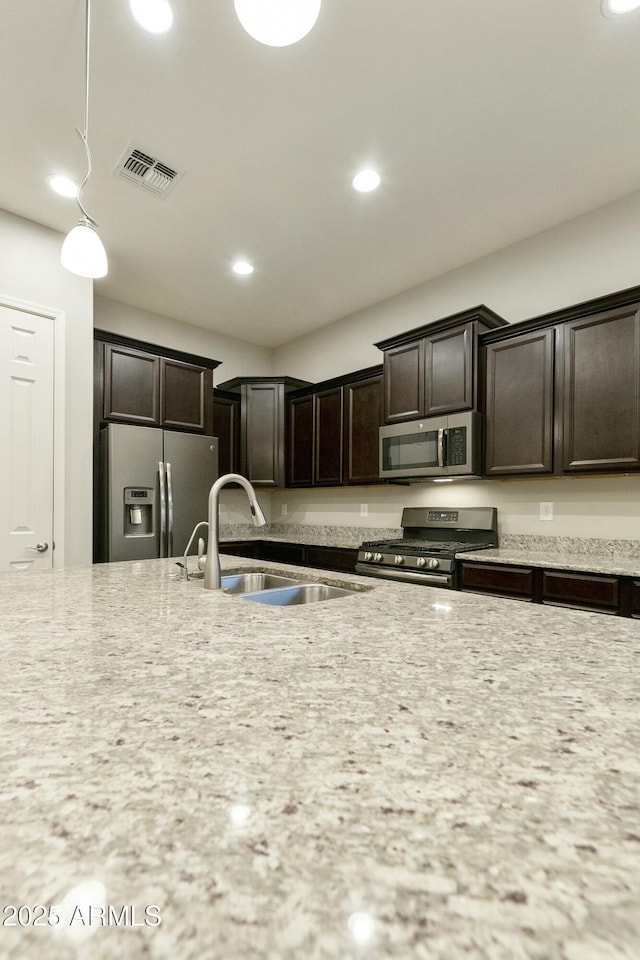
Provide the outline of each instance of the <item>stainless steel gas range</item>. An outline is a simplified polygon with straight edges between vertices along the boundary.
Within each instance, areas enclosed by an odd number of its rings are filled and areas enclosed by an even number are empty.
[[[463,508],[451,509],[421,507],[403,509],[402,518],[403,538],[395,540],[364,541],[359,548],[356,572],[366,575],[451,588],[457,587],[456,554],[498,546],[497,508]]]

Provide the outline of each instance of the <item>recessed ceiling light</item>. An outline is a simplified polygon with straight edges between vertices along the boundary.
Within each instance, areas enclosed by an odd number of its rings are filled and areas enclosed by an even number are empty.
[[[290,45],[299,41],[314,27],[320,11],[321,0],[234,0],[235,11],[240,22],[248,34],[263,44],[277,47]]]
[[[633,11],[640,8],[640,0],[603,0],[602,5],[602,10],[606,17],[616,17]]]
[[[364,169],[354,176],[352,182],[352,186],[359,192],[370,192],[377,189],[381,181],[380,175],[374,169]]]
[[[247,276],[253,273],[254,269],[253,265],[246,261],[242,260],[239,260],[233,263],[232,270],[238,275]]]
[[[130,8],[133,16],[140,26],[147,31],[154,34],[162,34],[168,32],[172,27],[174,18],[172,8],[167,0],[129,0]]]
[[[49,177],[48,181],[52,190],[61,196],[69,198],[76,198],[78,193],[78,185],[70,178],[63,175],[56,175]]]

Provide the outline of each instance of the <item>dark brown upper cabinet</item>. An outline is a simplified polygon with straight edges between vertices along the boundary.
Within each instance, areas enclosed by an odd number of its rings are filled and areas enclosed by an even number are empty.
[[[381,482],[379,475],[379,428],[383,421],[383,378],[381,374],[344,385],[344,447],[343,478],[346,484],[369,484]]]
[[[425,395],[424,371],[425,367],[425,341],[421,339],[413,342],[385,349],[384,360],[384,407],[385,421],[391,423],[414,419],[424,415]]]
[[[640,287],[635,287],[485,334],[480,340],[485,360],[485,475],[571,474],[633,471],[640,469]]]
[[[640,305],[636,304],[629,307],[616,309],[565,324],[562,331],[563,373],[561,396],[562,451],[562,469],[566,472],[591,471],[622,471],[640,468]]]
[[[288,406],[287,480],[287,486],[312,486],[314,476],[314,399],[311,395],[289,400]]]
[[[105,343],[104,348],[104,388],[102,417],[106,420],[160,426],[160,358],[147,353],[113,344]]]
[[[124,337],[111,338],[109,333],[95,330],[95,409],[97,422],[121,422],[212,435],[213,419],[212,385],[213,371],[219,362],[172,351],[160,354],[157,347]]]
[[[378,452],[379,427],[382,421],[382,371],[378,366],[326,381],[291,397],[288,402],[287,486],[318,486],[379,483]]]
[[[308,386],[308,382],[287,377],[257,377],[253,378],[237,378],[220,384],[220,389],[240,395],[240,473],[254,485],[280,487],[285,486],[285,397],[288,392],[304,386]]]
[[[214,388],[213,407],[213,433],[218,439],[218,471],[220,476],[229,473],[239,472],[240,436],[240,397]]]
[[[210,410],[212,403],[212,371],[204,367],[164,358],[160,359],[161,399],[161,425],[169,429],[183,429],[192,432],[206,432],[211,423]]]
[[[384,418],[387,423],[399,422],[463,410],[476,409],[478,390],[477,358],[478,354],[478,338],[481,333],[505,325],[506,321],[485,306],[474,308],[389,338],[375,345],[384,352]]]
[[[319,392],[314,395],[314,485],[340,485],[342,481],[343,443],[343,387],[337,387],[332,389]]]
[[[485,475],[544,474],[553,472],[554,365],[555,347],[555,332],[553,328],[516,336],[506,341],[486,345],[485,424]]]

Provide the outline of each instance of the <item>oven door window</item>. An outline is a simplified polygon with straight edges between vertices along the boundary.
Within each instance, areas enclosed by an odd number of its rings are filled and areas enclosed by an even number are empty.
[[[438,430],[382,438],[382,468],[386,471],[404,471],[438,466]]]

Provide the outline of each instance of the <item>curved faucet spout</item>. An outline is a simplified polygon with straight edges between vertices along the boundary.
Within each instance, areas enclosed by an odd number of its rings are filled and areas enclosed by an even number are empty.
[[[251,483],[244,477],[238,474],[229,473],[219,477],[212,486],[209,493],[208,506],[208,539],[206,557],[204,581],[204,588],[209,590],[220,589],[221,585],[219,550],[219,493],[222,488],[231,483],[237,483],[244,489],[247,494],[253,522],[256,526],[262,526],[266,524],[266,520],[257,500],[255,491]]]

